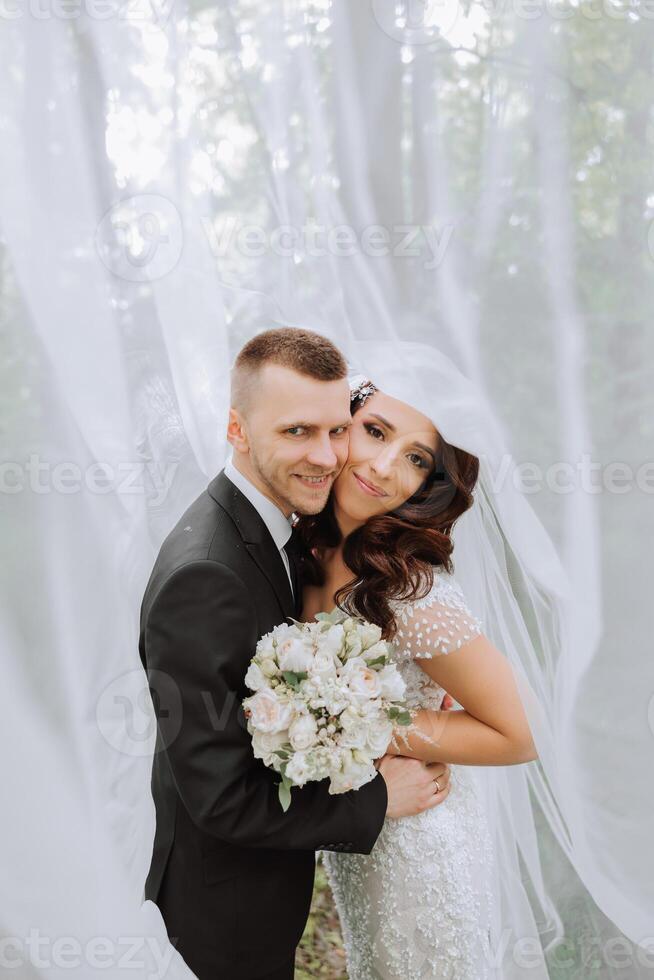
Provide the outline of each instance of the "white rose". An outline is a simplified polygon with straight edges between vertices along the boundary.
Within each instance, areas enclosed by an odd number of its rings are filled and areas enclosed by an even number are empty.
[[[292,712],[288,703],[280,700],[275,691],[265,687],[252,696],[244,700],[243,707],[250,712],[250,722],[255,730],[265,733],[281,732],[289,726],[292,716]]]
[[[356,748],[364,748],[366,741],[366,722],[354,707],[350,705],[339,715],[339,723],[341,730],[337,737],[338,745],[343,748],[353,749]]]
[[[315,680],[320,679],[325,680],[329,678],[335,679],[337,670],[337,665],[335,661],[334,656],[331,651],[319,649],[313,657],[309,670],[309,677]]]
[[[394,701],[398,701],[404,698],[406,690],[406,685],[402,677],[397,668],[394,664],[388,664],[381,669],[378,673],[381,689],[381,696]]]
[[[376,769],[371,763],[359,760],[350,750],[342,752],[340,771],[332,772],[329,789],[330,794],[338,794],[358,789],[373,779],[377,773]]]
[[[340,623],[333,626],[322,635],[321,640],[321,648],[330,652],[338,656],[342,649],[344,643],[345,635],[343,627]]]
[[[389,654],[389,646],[386,641],[381,640],[366,649],[363,655],[367,661],[371,661],[383,656],[388,658]]]
[[[276,642],[278,646],[283,642],[289,639],[302,639],[302,630],[295,624],[282,623],[274,628],[270,635]]]
[[[382,717],[379,721],[368,728],[366,734],[365,746],[374,759],[381,757],[385,752],[391,740],[393,729],[393,724],[390,719]]]
[[[312,768],[306,752],[302,751],[298,751],[293,754],[286,767],[285,774],[292,783],[299,786],[303,785],[312,778]]]
[[[341,714],[339,720],[341,726],[344,731],[351,730],[361,724],[362,718],[357,709],[350,705]]]
[[[352,631],[346,635],[345,646],[348,657],[353,657],[357,656],[362,652],[363,646],[361,638],[356,631]]]
[[[260,661],[260,668],[265,677],[269,678],[273,677],[279,673],[278,665],[272,657],[267,657]]]
[[[245,676],[245,685],[255,692],[267,686],[267,681],[261,669],[257,663],[253,661],[249,666]]]
[[[361,640],[364,650],[367,650],[376,644],[381,638],[382,632],[380,627],[374,624],[367,622],[359,625],[357,632]]]
[[[262,660],[269,658],[274,658],[275,654],[275,648],[272,634],[267,634],[258,641],[256,648],[257,659]]]
[[[361,717],[368,722],[372,719],[376,719],[379,714],[384,711],[384,704],[380,698],[375,698],[375,699],[359,701],[357,705],[357,710]],[[383,717],[386,717],[384,713]]]
[[[313,659],[312,654],[303,641],[293,638],[289,638],[281,642],[278,646],[278,653],[279,665],[282,671],[291,671],[295,673],[306,672],[311,664]]]
[[[282,760],[279,756],[275,755],[276,750],[281,749],[288,749],[289,743],[288,732],[285,730],[281,732],[272,733],[254,732],[252,741],[253,745],[253,750],[255,758],[262,759],[267,766],[274,765],[277,769]]]
[[[365,725],[360,719],[358,724],[349,728],[341,733],[338,739],[338,743],[340,747],[350,749],[365,749],[367,742],[367,737],[368,733]]]
[[[317,740],[317,724],[315,718],[311,715],[303,715],[295,719],[291,724],[289,728],[289,740],[294,750],[306,750],[314,745]]]
[[[346,682],[351,693],[357,697],[368,698],[375,698],[379,696],[381,689],[378,672],[368,666],[360,656],[347,661],[341,672],[341,678]]]

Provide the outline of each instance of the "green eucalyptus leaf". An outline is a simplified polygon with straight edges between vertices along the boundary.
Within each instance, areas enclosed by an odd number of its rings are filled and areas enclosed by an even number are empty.
[[[282,675],[287,684],[295,690],[298,688],[300,682],[308,677],[308,673],[306,672],[283,671]]]
[[[291,801],[291,793],[290,786],[291,785],[284,781],[279,784],[278,793],[280,803],[284,812],[285,812],[289,809]]]

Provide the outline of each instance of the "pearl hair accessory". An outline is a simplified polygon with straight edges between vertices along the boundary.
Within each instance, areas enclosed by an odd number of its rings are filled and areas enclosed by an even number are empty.
[[[374,384],[362,374],[352,376],[348,379],[350,387],[351,400],[359,400],[362,406],[368,398],[378,390]]]

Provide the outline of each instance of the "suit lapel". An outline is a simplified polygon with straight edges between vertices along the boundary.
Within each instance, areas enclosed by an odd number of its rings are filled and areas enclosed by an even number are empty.
[[[208,492],[212,497],[231,517],[240,533],[248,552],[269,582],[276,596],[283,614],[287,618],[296,616],[295,604],[287,573],[280,553],[265,523],[256,509],[234,484],[221,471],[208,486]]]
[[[281,608],[285,617],[295,618],[296,613],[293,595],[286,570],[280,554],[273,540],[270,536],[270,545],[266,542],[260,543],[245,542],[247,550],[271,584],[277,596]]]

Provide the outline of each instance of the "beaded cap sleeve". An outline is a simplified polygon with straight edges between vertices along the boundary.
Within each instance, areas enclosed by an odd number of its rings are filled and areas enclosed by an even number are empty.
[[[461,588],[451,574],[435,568],[433,585],[427,596],[413,602],[396,602],[395,606],[398,628],[395,641],[397,655],[403,659],[430,658],[437,655],[448,654],[465,645],[483,632],[482,623],[471,611],[467,605]]]

